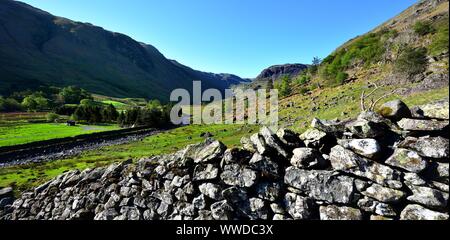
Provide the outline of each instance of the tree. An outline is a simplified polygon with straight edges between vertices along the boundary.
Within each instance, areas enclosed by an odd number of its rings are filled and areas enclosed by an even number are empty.
[[[154,100],[152,100],[148,102],[147,107],[149,109],[160,109],[162,106],[160,101],[156,99]]]
[[[71,86],[63,88],[59,94],[66,104],[78,104],[84,99],[91,99],[92,101],[93,97],[87,91],[81,88],[74,86]]]
[[[54,113],[48,113],[46,116],[47,121],[50,123],[56,122],[60,117],[58,114]]]
[[[395,68],[399,73],[411,76],[424,72],[426,70],[427,62],[428,62],[426,53],[428,51],[424,48],[420,48],[414,49],[416,48],[407,47],[403,51],[398,58],[395,64]]]
[[[434,29],[430,22],[426,21],[420,21],[416,22],[413,28],[414,28],[414,30],[418,35],[423,36],[428,35],[426,34],[433,33],[434,31]]]
[[[291,79],[287,75],[282,77],[280,87],[279,92],[281,96],[287,96],[291,94]]]
[[[102,116],[103,122],[113,122],[117,120],[119,114],[116,109],[112,104],[111,104],[104,108],[103,108],[102,112]]]
[[[19,102],[12,98],[8,98],[4,99],[3,97],[0,97],[0,112],[10,112],[19,111],[23,108],[22,107]]]
[[[34,111],[45,110],[47,107],[48,109],[49,101],[49,100],[39,94],[33,94],[24,98],[23,103],[22,101],[22,106],[29,111]]]

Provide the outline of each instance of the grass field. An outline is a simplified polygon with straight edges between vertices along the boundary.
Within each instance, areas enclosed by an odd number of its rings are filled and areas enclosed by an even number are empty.
[[[48,180],[68,170],[75,169],[83,169],[107,165],[114,162],[118,162],[130,159],[136,160],[142,158],[166,153],[170,153],[181,149],[190,144],[201,142],[203,138],[199,136],[204,132],[209,132],[213,134],[215,139],[220,140],[229,147],[240,145],[239,144],[241,137],[250,135],[259,129],[259,126],[239,125],[221,125],[203,126],[193,125],[176,129],[166,132],[148,137],[142,141],[134,142],[127,144],[106,147],[90,151],[85,152],[73,158],[44,163],[10,167],[0,169],[0,187],[13,186],[16,191],[24,190],[43,183]]]
[[[123,110],[127,108],[128,106],[127,104],[120,102],[112,100],[106,100],[102,101],[102,103],[110,105],[111,104],[118,110]]]
[[[4,124],[19,123],[25,123],[31,121],[45,121],[47,113],[48,112],[15,112],[11,113],[0,113],[0,126]]]
[[[73,127],[67,126],[61,123],[12,123],[10,124],[4,124],[0,125],[0,147],[4,146],[8,146],[28,143],[32,142],[52,139],[59,138],[70,137],[78,135],[91,133],[105,131],[114,130],[120,128],[116,125],[78,125]]]

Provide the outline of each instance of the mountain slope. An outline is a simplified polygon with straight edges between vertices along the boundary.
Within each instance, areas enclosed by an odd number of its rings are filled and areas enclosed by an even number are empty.
[[[46,85],[60,86],[77,85],[95,93],[116,97],[135,97],[158,98],[162,100],[167,100],[172,89],[179,88],[192,89],[192,80],[201,80],[204,88],[215,88],[223,90],[231,84],[237,84],[244,80],[236,76],[231,78],[227,75],[213,74],[196,71],[167,59],[154,46],[140,43],[125,35],[108,31],[88,23],[82,23],[55,16],[20,2],[8,0],[0,0],[0,94],[6,94],[12,91]]]

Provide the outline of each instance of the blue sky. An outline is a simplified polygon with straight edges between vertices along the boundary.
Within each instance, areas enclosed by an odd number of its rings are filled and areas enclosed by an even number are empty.
[[[231,73],[246,77],[254,77],[262,70],[271,65],[289,63],[310,63],[314,56],[325,57],[341,44],[350,39],[368,31],[399,13],[416,2],[416,0],[342,0],[338,1],[332,0],[126,0],[23,0],[27,3],[56,15],[83,22],[89,22],[109,30],[126,34],[139,41],[154,45],[168,58],[174,59],[195,69],[219,73]]]

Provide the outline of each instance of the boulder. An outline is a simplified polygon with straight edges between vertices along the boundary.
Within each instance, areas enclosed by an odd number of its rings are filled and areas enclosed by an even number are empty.
[[[401,178],[401,173],[391,168],[377,162],[361,157],[349,150],[339,145],[338,145],[331,149],[330,156],[330,161],[333,169],[344,172],[353,174],[360,177],[366,178],[380,184],[390,187],[398,189],[402,187]]]
[[[256,185],[256,193],[257,197],[268,201],[273,202],[277,201],[281,194],[281,184],[274,182],[263,182]]]
[[[244,149],[251,152],[256,152],[257,150],[250,139],[251,138],[246,137],[242,137],[240,141],[241,144],[243,149]]]
[[[400,220],[422,220],[420,221],[427,220],[448,220],[449,216],[448,214],[443,213],[431,210],[419,205],[415,204],[413,204],[406,206],[406,208],[401,212],[400,216]]]
[[[325,160],[322,156],[317,150],[310,148],[297,148],[293,150],[293,156],[291,159],[291,165],[300,168],[310,169],[315,168],[320,168],[326,165],[326,161]]]
[[[397,123],[399,127],[406,131],[441,131],[449,125],[449,121],[437,121],[433,120],[415,119],[404,118]]]
[[[268,209],[267,205],[265,201],[259,198],[251,198],[247,201],[249,201],[249,206],[250,214],[248,214],[249,218],[255,220],[268,220]]]
[[[324,132],[317,129],[312,128],[307,130],[302,134],[300,135],[300,139],[305,142],[306,147],[316,148],[320,148],[322,146],[321,145],[325,144],[327,138],[327,134]]]
[[[362,214],[360,210],[355,208],[348,207],[342,206],[343,207],[332,205],[328,205],[330,206],[321,206],[319,210],[320,212],[320,220],[362,220]]]
[[[260,153],[255,153],[251,159],[249,163],[249,168],[256,171],[258,175],[264,178],[273,179],[278,179],[280,175],[280,170],[279,166],[276,162],[271,160],[267,157],[259,154]]]
[[[403,148],[407,148],[416,151],[420,155],[424,157],[440,159],[439,158],[449,158],[449,140],[442,137],[434,137],[426,136],[424,137],[416,138],[412,137],[408,137],[397,146]]]
[[[363,195],[377,200],[381,202],[388,203],[397,203],[401,201],[402,199],[406,197],[406,193],[402,191],[385,187],[382,186],[378,184],[373,184],[363,192]]]
[[[411,112],[407,105],[402,101],[398,99],[396,100],[390,101],[385,103],[380,107],[378,112],[384,117],[397,121],[404,118],[408,118],[411,117]]]
[[[13,197],[13,189],[11,187],[8,187],[0,189],[0,199],[9,197]]]
[[[264,126],[260,129],[260,136],[262,136],[263,137],[266,144],[268,146],[274,150],[277,153],[285,158],[287,158],[291,155],[289,153],[282,142],[277,136],[277,135],[272,132],[268,127]]]
[[[325,201],[329,203],[338,203],[347,204],[351,202],[355,191],[353,178],[339,175],[339,173],[330,171],[309,170],[305,170],[294,167],[289,167],[286,171],[284,182],[288,185],[299,190],[315,200]]]
[[[206,202],[205,195],[202,194],[198,196],[199,197],[194,198],[192,204],[194,207],[195,208],[199,210],[204,210],[206,207]]]
[[[312,216],[313,212],[312,213],[313,209],[314,206],[312,201],[306,198],[293,193],[287,193],[285,196],[284,200],[284,204],[286,208],[287,213],[295,220],[301,220],[308,219]]]
[[[360,199],[357,204],[359,208],[366,212],[374,213],[381,216],[394,217],[397,215],[397,214],[392,206],[388,204],[380,202],[370,198],[366,197],[365,197],[361,199]]]
[[[252,187],[255,183],[257,179],[257,175],[255,171],[245,167],[246,166],[241,166],[237,164],[231,164],[225,166],[221,175],[220,176],[224,183],[231,186],[248,187]]]
[[[381,152],[381,148],[376,139],[342,139],[342,140],[338,140],[338,144],[347,149],[351,150],[359,155],[372,159],[376,158]]]
[[[206,139],[203,143],[198,144],[190,145],[185,149],[183,151],[183,157],[193,159],[195,163],[205,163],[220,159],[222,156],[226,148],[221,142],[210,139]]]
[[[205,165],[199,164],[195,167],[194,172],[193,180],[196,181],[212,180],[217,178],[219,174],[219,169],[212,164],[207,164]]]
[[[420,106],[420,108],[422,111],[424,116],[429,118],[442,119],[449,120],[449,101],[447,100],[443,100],[445,101],[441,101],[424,105]]]
[[[199,186],[199,191],[204,195],[214,200],[220,200],[222,199],[221,190],[220,186],[215,184],[209,183],[204,183]]]
[[[232,218],[233,208],[228,204],[226,200],[218,202],[217,202],[211,205],[211,214],[214,220],[232,220]]]
[[[423,171],[427,166],[427,162],[416,152],[411,150],[400,148],[396,148],[392,156],[387,159],[385,163],[391,166],[401,168],[407,171],[415,173],[419,173]]]
[[[449,194],[444,192],[427,187],[415,186],[411,185],[413,186],[408,186],[411,190],[413,194],[412,195],[407,197],[407,200],[411,201],[411,202],[420,204],[426,207],[433,209],[445,209],[447,206]]]

